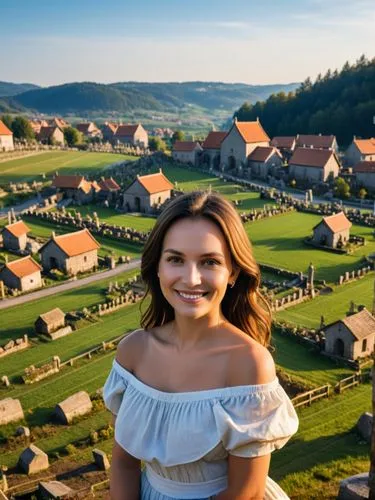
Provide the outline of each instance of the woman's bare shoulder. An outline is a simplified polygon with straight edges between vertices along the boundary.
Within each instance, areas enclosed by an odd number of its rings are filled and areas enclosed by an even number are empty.
[[[146,344],[149,333],[142,329],[138,329],[126,335],[119,343],[116,354],[116,359],[127,371],[133,372],[143,353],[145,349]]]

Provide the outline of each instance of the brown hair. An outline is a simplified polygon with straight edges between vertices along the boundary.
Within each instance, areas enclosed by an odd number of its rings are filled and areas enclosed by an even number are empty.
[[[151,294],[151,302],[146,311],[142,313],[141,326],[146,330],[156,326],[160,326],[174,319],[174,310],[164,297],[161,290],[157,273],[164,237],[172,224],[181,219],[201,217],[208,219],[217,225],[223,233],[231,255],[234,267],[240,270],[233,288],[228,287],[221,304],[223,314],[227,320],[264,346],[268,346],[270,341],[271,313],[268,303],[259,290],[260,278],[260,270],[253,256],[251,245],[241,220],[236,210],[230,202],[218,194],[204,191],[195,191],[180,196],[169,203],[159,217],[145,245],[142,257],[141,268],[141,275],[146,287],[146,293],[143,300]]]

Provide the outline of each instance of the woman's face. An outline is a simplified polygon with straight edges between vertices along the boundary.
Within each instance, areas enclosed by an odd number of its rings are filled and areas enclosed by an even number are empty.
[[[216,315],[220,310],[220,304],[226,292],[228,284],[234,280],[230,253],[221,230],[210,220],[203,218],[194,219],[190,218],[185,218],[172,225],[167,232],[164,239],[158,270],[161,290],[165,298],[174,309],[176,315],[198,318],[208,315]]]

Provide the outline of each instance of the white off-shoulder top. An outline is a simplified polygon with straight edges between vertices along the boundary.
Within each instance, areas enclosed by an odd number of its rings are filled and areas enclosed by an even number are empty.
[[[255,457],[265,455],[282,447],[298,429],[298,418],[291,402],[277,378],[267,384],[238,386],[198,391],[171,393],[158,390],[145,384],[114,360],[112,369],[103,389],[103,396],[107,408],[116,415],[115,438],[118,444],[131,455],[145,462],[147,477],[142,485],[141,500],[161,500],[173,498],[186,498],[195,499],[208,498],[225,489],[229,454],[241,457]],[[288,498],[271,479],[267,477],[269,499]]]

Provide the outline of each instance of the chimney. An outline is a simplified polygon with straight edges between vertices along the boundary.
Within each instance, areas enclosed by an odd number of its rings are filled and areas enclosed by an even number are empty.
[[[55,231],[52,231],[51,237],[53,238],[51,239],[55,239],[56,237]]]
[[[4,257],[5,264],[9,263],[8,262],[8,256],[6,253]]]
[[[12,222],[11,213],[12,212],[8,211],[8,224],[9,226]]]
[[[234,123],[237,123],[238,119],[237,121],[237,116],[235,116],[234,119]]]
[[[162,173],[162,168],[159,168],[159,173],[163,174]]]
[[[14,208],[11,208],[11,212],[12,220],[14,223],[17,221],[16,216],[14,210]]]

